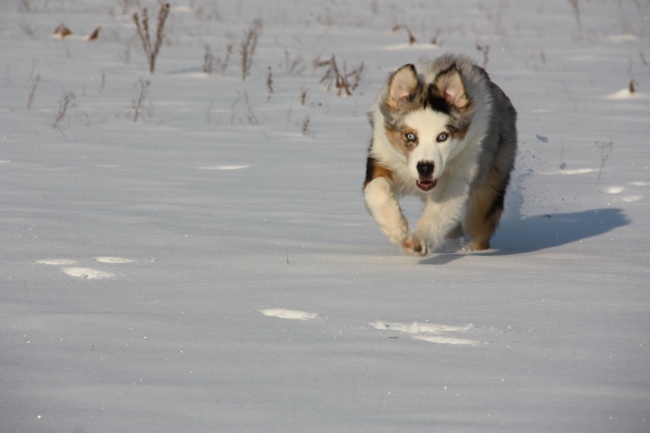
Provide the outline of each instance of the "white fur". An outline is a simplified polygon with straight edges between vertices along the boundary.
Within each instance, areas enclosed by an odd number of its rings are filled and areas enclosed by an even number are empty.
[[[407,114],[404,119],[404,124],[409,127],[418,131],[419,144],[413,151],[408,159],[408,167],[410,172],[414,178],[418,178],[417,165],[418,162],[433,161],[435,167],[433,175],[433,179],[439,179],[443,172],[447,162],[456,157],[459,152],[463,150],[462,144],[457,141],[450,138],[441,143],[437,142],[438,135],[446,131],[446,127],[448,116],[441,113],[425,109],[421,109]]]
[[[388,239],[395,243],[399,243],[406,237],[408,230],[408,224],[395,198],[391,187],[385,178],[377,178],[368,184],[364,191],[367,208],[375,219],[380,229]]]

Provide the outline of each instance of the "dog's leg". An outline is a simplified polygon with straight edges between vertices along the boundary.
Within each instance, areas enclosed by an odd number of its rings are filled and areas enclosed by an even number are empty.
[[[366,206],[376,221],[382,232],[394,243],[400,243],[405,237],[408,231],[408,223],[403,215],[400,207],[395,198],[391,187],[388,181],[385,177],[376,177],[367,183],[364,188],[364,194]]]
[[[450,234],[458,228],[459,223],[463,220],[466,208],[468,186],[461,180],[455,185],[448,185],[447,191],[440,196],[434,201],[428,198],[422,214],[413,232],[404,239],[402,246],[405,252],[412,255],[425,256],[434,249],[443,244]]]
[[[509,180],[509,174],[503,175],[494,167],[483,184],[477,186],[472,193],[470,197],[465,224],[467,232],[470,238],[470,248],[474,250],[485,250],[490,248],[489,240],[497,229],[504,207],[504,202],[506,190]]]

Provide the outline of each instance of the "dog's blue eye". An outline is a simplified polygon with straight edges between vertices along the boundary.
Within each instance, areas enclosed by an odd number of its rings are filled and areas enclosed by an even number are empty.
[[[437,138],[437,142],[442,142],[446,140],[449,136],[449,134],[445,132],[444,132],[440,134],[439,135]]]
[[[415,134],[411,133],[407,133],[406,135],[405,133],[405,137],[409,142],[413,142],[417,139],[416,138]]]

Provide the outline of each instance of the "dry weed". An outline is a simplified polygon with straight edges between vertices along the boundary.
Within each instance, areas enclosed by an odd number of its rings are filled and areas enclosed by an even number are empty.
[[[153,73],[155,69],[155,64],[164,36],[164,25],[170,10],[170,3],[165,3],[161,5],[158,15],[156,32],[154,41],[152,44],[149,28],[148,12],[146,6],[142,11],[142,18],[140,18],[137,12],[132,16],[135,23],[138,35],[142,43],[144,51],[148,60],[150,73]]]

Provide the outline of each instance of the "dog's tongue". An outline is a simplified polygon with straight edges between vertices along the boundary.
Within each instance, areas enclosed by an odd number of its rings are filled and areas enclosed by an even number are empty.
[[[437,180],[418,180],[417,179],[416,184],[418,188],[424,191],[429,191],[435,187],[437,183]]]

